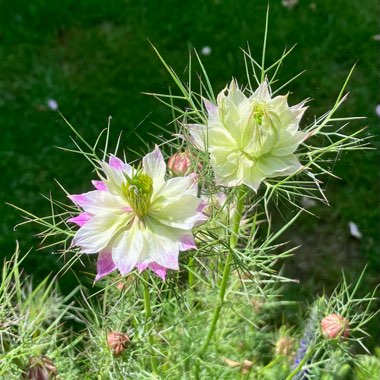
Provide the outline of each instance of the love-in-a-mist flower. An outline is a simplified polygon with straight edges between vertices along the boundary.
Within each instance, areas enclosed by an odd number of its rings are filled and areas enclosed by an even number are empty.
[[[269,84],[265,80],[252,95],[248,97],[239,89],[234,79],[229,86],[217,96],[217,106],[205,99],[204,101],[208,116],[207,125],[193,124],[188,126],[189,132],[195,145],[200,149],[210,152],[211,165],[215,175],[216,182],[221,185],[230,187],[245,184],[256,191],[262,181],[266,178],[291,175],[302,168],[302,166],[294,153],[306,135],[299,130],[299,124],[305,109],[304,102],[289,108],[287,101],[287,96],[277,96],[272,99]]]
[[[160,151],[157,146],[154,151],[143,157],[141,168],[135,168],[112,155],[108,162],[100,162],[103,173],[100,181],[93,181],[96,190],[78,195],[71,195],[70,199],[84,210],[81,214],[69,220],[80,226],[73,239],[73,246],[78,246],[81,252],[86,254],[99,253],[97,263],[97,272],[96,280],[117,269],[124,275],[136,267],[140,271],[149,268],[164,280],[167,269],[178,270],[178,253],[195,247],[192,231],[194,225],[206,219],[202,212],[203,201],[197,197],[197,186],[193,177],[177,177],[165,181],[166,164]]]

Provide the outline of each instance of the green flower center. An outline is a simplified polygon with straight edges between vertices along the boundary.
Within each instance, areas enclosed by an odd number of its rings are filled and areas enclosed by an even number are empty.
[[[132,173],[131,177],[126,176],[126,181],[122,185],[122,191],[125,198],[128,202],[130,206],[136,214],[141,217],[147,214],[150,206],[153,189],[153,183],[152,178],[138,169]]]
[[[263,119],[264,114],[265,116],[266,111],[266,107],[265,103],[257,103],[253,108],[252,112],[252,116],[254,120],[257,124],[262,125]]]

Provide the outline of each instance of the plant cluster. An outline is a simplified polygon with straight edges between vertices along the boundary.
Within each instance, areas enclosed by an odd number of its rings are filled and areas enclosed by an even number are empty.
[[[345,90],[351,70],[331,109],[308,125],[303,125],[303,115],[309,100],[290,106],[290,94],[280,95],[295,77],[281,85],[276,82],[276,76],[290,50],[267,68],[265,60],[267,24],[261,62],[256,62],[249,49],[243,51],[248,81],[243,87],[235,78],[216,96],[201,60],[195,52],[196,63],[200,70],[198,85],[194,85],[193,61],[190,56],[188,78],[185,83],[155,50],[179,90],[173,94],[151,94],[173,111],[173,136],[156,136],[157,145],[139,160],[128,162],[126,151],[119,155],[120,139],[113,154],[109,153],[109,127],[101,133],[94,145],[90,144],[67,122],[74,134],[75,152],[83,155],[91,164],[94,177],[92,191],[74,195],[62,188],[72,203],[68,204],[51,199],[52,215],[39,218],[23,210],[27,222],[34,221],[45,228],[40,234],[47,247],[58,247],[62,255],[69,258],[64,269],[79,259],[88,266],[86,278],[93,277],[94,283],[90,290],[81,284],[76,306],[71,305],[72,296],[63,299],[48,279],[32,291],[27,280],[21,280],[17,254],[13,265],[4,265],[0,298],[2,364],[0,374],[8,377],[17,370],[30,379],[69,378],[107,379],[133,378],[198,379],[330,379],[367,378],[379,368],[379,358],[358,354],[365,347],[363,326],[374,316],[370,306],[375,294],[358,297],[357,292],[362,276],[354,287],[344,279],[332,294],[318,297],[303,318],[288,318],[294,311],[294,302],[284,300],[282,293],[287,283],[297,281],[285,277],[281,269],[285,259],[294,253],[296,247],[288,247],[280,237],[305,209],[300,205],[303,198],[327,202],[323,189],[323,177],[332,175],[331,164],[340,152],[366,148],[367,144],[360,131],[346,132],[347,124],[356,117],[337,117],[336,112],[347,97]],[[70,319],[81,326],[74,331],[64,325]],[[96,274],[93,270],[92,254],[97,255]],[[272,221],[279,215],[284,219],[280,226]]]

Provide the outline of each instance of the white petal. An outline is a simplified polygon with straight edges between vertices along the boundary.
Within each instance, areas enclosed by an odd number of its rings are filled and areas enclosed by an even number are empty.
[[[203,151],[206,150],[205,146],[208,146],[208,134],[207,127],[203,125],[199,124],[188,124],[187,127],[190,134],[191,140],[191,141],[198,149]]]
[[[122,233],[113,244],[112,253],[112,257],[113,261],[121,273],[124,275],[130,272],[136,265],[140,261],[144,245],[143,235],[141,231],[137,228],[137,223],[134,223],[130,229]]]
[[[274,147],[271,147],[270,154],[276,156],[286,156],[292,154],[297,149],[299,145],[305,138],[306,134],[303,132],[297,132],[293,134],[285,130],[281,132],[277,142]]]
[[[362,238],[362,234],[359,230],[358,226],[353,222],[350,221],[349,223],[349,227],[351,236],[356,237],[354,238],[360,239]]]
[[[232,80],[228,89],[228,93],[227,97],[236,108],[241,109],[242,105],[243,107],[248,103],[248,99],[244,94],[239,88],[235,80]]]
[[[255,98],[265,101],[270,101],[271,99],[270,89],[268,84],[267,80],[264,80],[256,90],[250,99]]]
[[[157,203],[164,204],[170,203],[177,199],[184,194],[197,195],[197,186],[196,182],[192,176],[187,176],[185,177],[178,177],[172,178],[167,181],[153,194],[152,199],[152,208],[163,207],[161,206],[157,206]]]
[[[302,167],[295,155],[288,155],[290,156],[276,157],[271,156],[269,157],[262,157],[258,160],[256,164],[258,169],[264,173],[266,177],[285,176],[295,173],[298,170],[302,168]]]
[[[118,196],[116,196],[106,191],[102,191],[94,190],[81,195],[83,199],[80,203],[80,205],[84,210],[86,212],[94,215],[114,212],[119,213],[124,213],[128,207],[128,203]]]
[[[122,167],[120,165],[116,167],[112,167],[112,166],[105,162],[101,162],[100,164],[104,173],[106,176],[106,178],[102,178],[106,184],[108,190],[112,193],[116,195],[122,195],[121,189],[121,185],[126,181],[126,175],[131,176],[132,174],[132,167],[128,164],[124,163]]]
[[[155,150],[143,157],[143,167],[146,174],[150,176],[153,180],[153,188],[159,188],[163,184],[166,170],[166,165],[162,154],[160,150],[156,144]]]
[[[190,230],[194,225],[198,218],[198,208],[202,201],[201,199],[194,196],[195,195],[181,194],[176,199],[169,203],[165,202],[154,204],[149,215],[159,222],[168,226],[186,230]]]
[[[78,230],[73,239],[73,245],[80,247],[82,253],[97,253],[104,249],[108,244],[117,234],[119,230],[126,227],[132,216],[126,213],[123,215],[117,215],[113,214],[104,214],[92,217],[89,221]]]
[[[149,255],[151,260],[162,266],[166,268],[177,270],[179,269],[178,261],[179,247],[179,237],[171,232],[170,228],[151,223],[151,221],[147,223],[147,229],[144,233],[145,242],[149,247]]]
[[[238,167],[237,165],[238,161],[232,163],[228,158],[235,152],[231,151],[227,151],[219,150],[211,152],[211,163],[213,168],[216,175],[220,177],[227,177],[236,174]]]
[[[265,178],[266,177],[264,173],[263,173],[258,169],[256,165],[255,165],[251,168],[246,168],[244,171],[244,183],[257,193],[257,191],[261,183]]]
[[[225,128],[220,125],[213,125],[209,127],[208,138],[208,149],[210,152],[215,150],[224,149],[237,149],[238,145],[237,141],[233,138],[230,132]]]
[[[281,173],[286,171],[289,169],[289,165],[280,158],[272,156],[266,157],[263,156],[258,159],[256,163],[257,168],[267,176],[267,177],[272,175],[275,173]]]
[[[211,123],[215,122],[219,120],[218,115],[218,110],[217,106],[210,102],[208,99],[202,98],[203,100],[203,102],[208,113],[208,122]]]

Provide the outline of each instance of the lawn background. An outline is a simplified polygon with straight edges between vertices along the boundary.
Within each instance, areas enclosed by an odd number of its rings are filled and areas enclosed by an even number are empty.
[[[72,193],[87,192],[92,175],[88,163],[80,157],[60,151],[55,146],[71,148],[70,132],[58,114],[48,109],[47,102],[50,97],[58,102],[60,110],[89,142],[94,142],[111,114],[113,138],[123,131],[122,149],[138,149],[141,144],[135,134],[136,128],[142,139],[154,141],[148,133],[159,134],[152,123],[164,126],[170,121],[170,112],[155,100],[141,92],[167,92],[172,83],[149,44],[148,38],[172,66],[186,77],[189,50],[195,47],[199,52],[205,46],[211,47],[211,54],[202,58],[217,93],[233,76],[244,84],[245,74],[243,57],[239,48],[249,44],[255,57],[260,58],[267,2],[230,0],[210,1],[101,1],[41,1],[1,0],[0,7],[0,256],[10,258],[18,238],[23,252],[34,247],[26,263],[25,271],[39,278],[58,270],[64,262],[49,251],[36,251],[40,243],[33,236],[40,230],[33,224],[13,231],[13,226],[21,221],[20,213],[4,203],[9,202],[41,216],[50,213],[50,204],[39,195],[53,193],[55,198],[63,200],[65,196],[53,180],[57,179]],[[303,123],[308,123],[331,107],[352,65],[358,63],[348,87],[351,96],[339,113],[343,116],[367,116],[366,120],[352,123],[352,130],[368,125],[367,135],[372,135],[372,147],[379,148],[379,118],[374,111],[379,101],[379,42],[374,36],[380,34],[378,0],[347,1],[343,0],[300,1],[294,9],[286,9],[279,0],[270,2],[270,19],[267,58],[269,64],[280,56],[284,48],[299,44],[283,65],[279,78],[282,83],[306,68],[305,74],[291,85],[290,105],[308,97],[313,98]],[[371,289],[380,281],[379,200],[379,150],[344,154],[334,168],[341,181],[330,179],[326,185],[331,207],[319,206],[312,209],[320,218],[303,215],[287,236],[294,245],[302,244],[296,255],[287,265],[287,273],[300,279],[302,285],[290,291],[290,295],[300,300],[336,285],[343,267],[349,279],[356,278],[368,262],[365,287]],[[364,237],[359,241],[350,237],[348,226],[349,221],[355,221]],[[74,286],[70,275],[60,281],[64,290]],[[374,335],[379,337],[378,320],[372,327]]]

